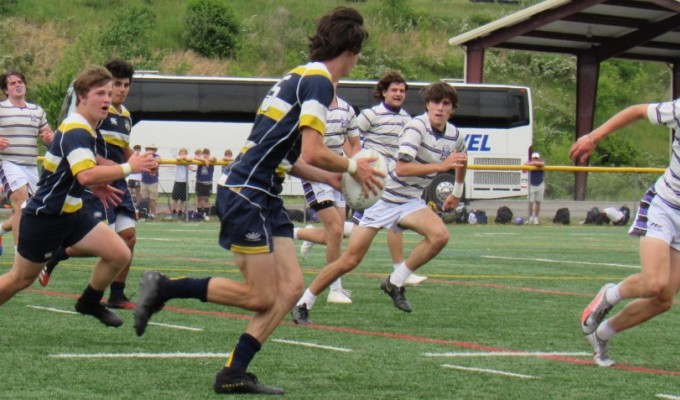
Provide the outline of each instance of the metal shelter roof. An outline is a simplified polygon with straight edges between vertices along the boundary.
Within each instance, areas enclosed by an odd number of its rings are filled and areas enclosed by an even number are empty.
[[[638,60],[677,63],[680,59],[680,0],[547,0],[450,39],[448,43],[453,45],[490,47],[545,52],[575,54],[590,53],[601,61],[612,57]]]

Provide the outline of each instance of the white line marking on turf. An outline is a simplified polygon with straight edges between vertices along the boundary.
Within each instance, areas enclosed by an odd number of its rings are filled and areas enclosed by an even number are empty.
[[[476,233],[472,236],[482,237],[480,236],[502,236],[515,235],[519,235],[520,233],[500,232],[490,232],[486,233]]]
[[[49,307],[35,306],[31,305],[27,305],[27,307],[35,309],[42,310],[59,313],[70,314],[78,314],[77,312],[55,308]]]
[[[445,368],[455,369],[459,370],[476,372],[487,373],[506,376],[526,379],[530,379],[537,378],[534,376],[504,371],[489,369],[466,367],[457,365],[445,364],[440,365]]]
[[[508,257],[502,256],[492,256],[488,255],[486,256],[482,256],[482,258],[501,259],[510,260],[527,261],[546,262],[551,263],[572,264],[585,265],[608,266],[625,268],[640,269],[640,265],[631,265],[612,263],[602,263],[583,261],[574,261],[549,259],[537,258]]]
[[[312,343],[295,341],[282,339],[273,339],[271,340],[277,342],[281,343],[290,344],[306,347],[317,348],[327,350],[342,352],[351,352],[354,350],[345,348],[330,346],[320,345]]]
[[[585,352],[448,352],[446,353],[423,353],[423,356],[428,357],[530,357],[553,356],[591,356],[593,353]]]
[[[183,330],[194,331],[203,331],[203,328],[197,328],[179,325],[160,323],[152,322],[148,322],[149,325],[153,325],[170,328]]]
[[[680,396],[671,395],[667,394],[656,394],[656,397],[669,400],[680,400]]]
[[[87,359],[110,358],[148,358],[152,359],[157,358],[163,359],[176,358],[187,358],[191,359],[202,358],[228,358],[230,354],[228,353],[181,353],[176,353],[102,353],[86,354],[64,353],[53,354],[47,356],[53,358],[76,359]]]

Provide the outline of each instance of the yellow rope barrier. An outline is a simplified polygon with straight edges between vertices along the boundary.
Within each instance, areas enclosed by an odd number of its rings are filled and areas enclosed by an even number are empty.
[[[468,170],[480,170],[525,171],[543,170],[546,171],[572,172],[600,172],[623,173],[650,173],[659,174],[664,172],[665,168],[637,167],[602,167],[580,166],[551,166],[537,167],[526,165],[479,165],[472,164],[468,165]],[[204,165],[203,160],[192,160],[191,162],[183,161],[178,161],[175,159],[161,159],[159,164],[176,165],[187,165],[191,164],[198,165]],[[214,165],[229,165],[229,162],[218,160],[210,163]],[[38,162],[42,161],[44,157],[38,156]]]

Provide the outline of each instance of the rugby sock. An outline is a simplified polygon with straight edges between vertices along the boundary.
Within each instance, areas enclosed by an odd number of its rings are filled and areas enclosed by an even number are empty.
[[[621,283],[619,283],[614,286],[610,288],[605,291],[605,298],[607,302],[611,305],[615,305],[619,303],[622,299],[620,292],[620,287]]]
[[[610,340],[616,333],[616,332],[611,325],[610,320],[608,319],[606,320],[600,324],[596,331],[597,336],[601,339],[604,340]]]
[[[261,345],[259,341],[248,333],[243,333],[240,337],[238,342],[235,347],[225,365],[225,368],[228,368],[232,370],[241,371],[245,372],[257,352],[261,349]]]
[[[301,298],[298,302],[297,305],[299,306],[305,304],[308,310],[311,310],[317,298],[317,296],[312,293],[311,294],[310,288],[306,289]]]
[[[163,282],[160,288],[159,294],[163,302],[173,298],[196,298],[203,302],[207,302],[207,291],[209,282],[211,278],[183,278],[169,279]]]
[[[88,285],[78,300],[79,301],[86,304],[95,304],[100,303],[103,297],[104,291],[100,291],[93,288],[88,283]]]
[[[126,285],[125,282],[117,282],[115,281],[111,283],[110,288],[110,293],[111,297],[118,296],[123,296],[124,294],[124,290]]]
[[[341,278],[339,278],[333,282],[330,286],[330,289],[333,290],[342,290],[342,287]]]
[[[404,285],[405,280],[413,273],[406,265],[405,262],[401,262],[401,263],[397,265],[394,271],[390,276],[390,282],[396,286],[399,287],[405,286]]]
[[[343,236],[345,237],[349,237],[355,225],[354,223],[350,222],[346,222],[344,223],[343,232]]]

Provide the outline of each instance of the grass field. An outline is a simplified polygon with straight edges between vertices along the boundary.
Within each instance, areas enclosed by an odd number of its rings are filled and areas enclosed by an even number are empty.
[[[628,237],[622,227],[560,226],[452,225],[450,245],[433,261],[419,271],[431,279],[405,293],[415,309],[410,315],[396,310],[378,285],[391,267],[384,233],[380,234],[361,266],[342,280],[353,293],[354,305],[329,305],[321,296],[311,315],[316,325],[299,328],[287,317],[250,366],[265,384],[285,387],[289,399],[624,399],[680,398],[680,322],[675,310],[613,339],[610,352],[618,367],[607,369],[594,366],[579,326],[580,313],[604,282],[617,281],[638,270],[637,241]],[[240,310],[196,301],[173,301],[157,316],[143,337],[134,336],[132,311],[120,311],[126,323],[119,329],[105,328],[94,319],[69,313],[89,276],[93,259],[71,259],[60,265],[46,291],[37,284],[0,308],[0,399],[200,399],[217,397],[212,390],[213,379],[245,325],[248,314]],[[138,244],[127,293],[135,296],[141,271],[155,268],[171,276],[221,276],[241,278],[230,254],[216,245],[218,223],[145,222],[138,225]],[[309,259],[301,262],[309,283],[323,264],[324,248],[315,245]],[[0,272],[10,268],[12,254],[7,237]],[[420,239],[416,234],[405,234],[407,250]]]

